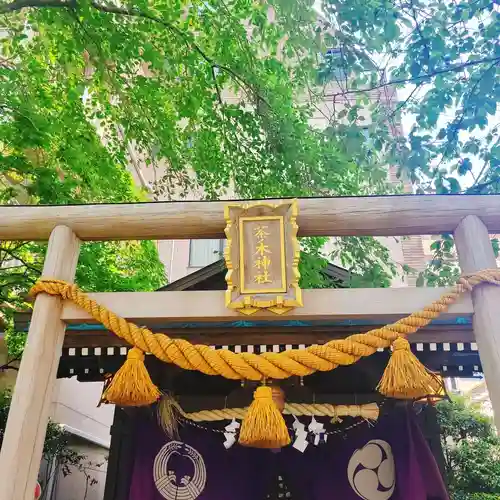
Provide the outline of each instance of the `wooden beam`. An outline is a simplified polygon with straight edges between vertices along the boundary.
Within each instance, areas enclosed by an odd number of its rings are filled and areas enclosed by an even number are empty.
[[[402,288],[366,289],[323,289],[303,291],[304,307],[298,308],[282,316],[265,311],[259,311],[250,316],[244,316],[240,313],[226,308],[224,301],[224,291],[191,291],[94,293],[89,295],[101,304],[124,318],[139,323],[172,322],[199,322],[248,321],[265,320],[269,321],[316,320],[336,320],[363,319],[379,322],[385,322],[405,316],[437,300],[446,289],[440,288]],[[95,322],[90,315],[68,300],[64,305],[61,318],[66,322],[71,323]],[[440,317],[444,319],[469,316],[472,312],[472,304],[469,296],[465,296]]]
[[[173,338],[188,339],[191,343],[220,346],[229,345],[298,345],[323,344],[334,339],[344,338],[355,333],[363,333],[376,327],[377,325],[352,327],[285,327],[219,328],[182,328],[168,329],[151,327],[155,333],[163,333]],[[475,342],[471,325],[459,325],[452,327],[445,325],[429,326],[408,337],[410,343],[466,343]],[[64,343],[64,348],[99,347],[103,348],[110,347],[130,346],[127,342],[106,330],[91,330],[67,331]]]
[[[225,221],[223,217],[225,202],[165,202],[134,204],[55,206],[0,206],[0,240],[46,240],[56,225],[64,224],[71,228],[81,240],[161,239],[224,238]],[[371,235],[375,236],[437,234],[453,231],[463,218],[470,214],[480,216],[490,232],[500,232],[500,195],[402,195],[404,196],[320,198],[299,200],[299,214],[298,223],[300,236],[322,236]]]
[[[500,287],[485,284],[473,289],[472,296],[474,311],[473,326],[480,357],[494,413],[496,426],[500,430],[500,319],[498,314],[500,301]],[[454,235],[461,267],[464,273],[470,273],[485,269],[497,267],[495,257],[487,228],[477,216],[468,216],[458,226]]]
[[[62,302],[60,298],[42,294],[36,299],[32,321],[17,378],[0,455],[0,500],[33,500],[36,481],[38,475],[56,376],[64,338],[65,326],[61,319]],[[75,273],[79,250],[79,241],[68,227],[56,226],[50,238],[42,276],[72,281]]]

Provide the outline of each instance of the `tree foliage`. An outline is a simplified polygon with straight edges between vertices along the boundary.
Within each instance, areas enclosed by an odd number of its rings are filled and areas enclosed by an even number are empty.
[[[43,99],[61,98],[65,117],[58,115],[57,130],[65,132],[65,119],[83,121],[85,130],[92,127],[86,117],[98,121],[107,143],[107,160],[124,164],[127,160],[127,145],[133,142],[136,151],[149,164],[163,163],[166,169],[155,188],[158,193],[171,195],[201,187],[206,197],[216,198],[233,184],[241,197],[288,196],[316,194],[323,190],[349,193],[372,189],[353,163],[347,160],[333,141],[326,141],[323,133],[310,127],[307,121],[313,109],[294,100],[311,80],[315,56],[320,42],[313,30],[313,11],[300,2],[296,7],[285,2],[270,12],[268,5],[243,1],[187,4],[171,0],[134,3],[127,6],[103,2],[50,2],[51,9],[44,8],[44,2],[17,2],[4,4],[3,11],[18,13],[20,7],[30,5],[35,8],[23,11],[22,24],[18,15],[6,15],[14,34],[4,50],[13,58],[31,62],[8,77],[8,90],[18,94],[18,110],[29,96],[38,103]],[[33,31],[32,39],[26,40],[26,20]],[[58,84],[38,85],[42,82],[52,81]],[[98,147],[94,132],[91,140]]]
[[[139,164],[151,167],[156,181],[142,184],[153,197],[178,199],[193,192],[211,200],[232,191],[242,198],[320,195],[324,194],[355,195],[388,192],[385,166],[366,153],[362,161],[341,139],[309,123],[319,110],[320,97],[316,92],[316,76],[326,48],[323,30],[318,28],[316,12],[306,0],[268,4],[243,0],[184,3],[177,0],[134,1],[128,4],[92,1],[1,0],[0,23],[4,34],[0,51],[0,176],[4,187],[0,189],[2,203],[65,203],[134,201],[144,195],[135,191],[128,169]],[[151,289],[161,278],[151,244],[108,244],[84,247],[78,274],[79,283],[87,289]],[[370,283],[385,286],[395,270],[382,245],[372,238],[351,238],[342,242],[342,259],[353,265],[353,271]],[[2,290],[3,303],[13,305],[39,273],[42,246],[26,244],[5,249],[7,263],[14,252],[20,265],[6,272]],[[322,262],[319,240],[304,242],[304,249],[316,249],[304,266],[305,286],[324,286],[314,271]]]
[[[373,161],[396,166],[399,177],[409,179],[417,193],[458,194],[487,194],[500,192],[500,111],[497,106],[500,99],[500,11],[497,3],[486,0],[374,0],[367,3],[356,0],[323,0],[322,7],[330,32],[331,55],[323,63],[319,74],[322,85],[334,84],[328,95],[334,101],[328,117],[331,134]],[[454,281],[458,273],[452,237],[446,235],[433,244],[434,258],[428,269],[419,278],[419,284],[442,285]],[[394,99],[394,106],[388,107],[382,104],[388,97]],[[498,240],[492,243],[498,255]],[[401,126],[403,122],[408,133],[403,133]],[[396,89],[400,98],[393,94]]]
[[[31,202],[130,201],[134,196],[127,165],[141,163],[151,166],[158,177],[148,187],[156,197],[180,198],[193,191],[210,200],[233,191],[241,197],[378,194],[393,191],[386,181],[387,165],[395,166],[399,176],[417,184],[419,192],[462,193],[496,192],[500,150],[496,111],[499,92],[499,13],[494,1],[396,0],[322,0],[320,16],[308,0],[261,2],[215,0],[185,3],[178,0],[135,1],[130,3],[88,0],[1,0],[0,15],[4,29],[0,59],[1,175],[5,186],[0,195],[5,203],[24,196]],[[395,269],[382,245],[375,239],[348,238],[340,240],[336,256],[359,277],[359,284],[387,285]],[[436,257],[437,268],[427,278],[431,284],[452,279],[454,271]],[[319,250],[302,268],[313,278],[320,247],[318,241],[307,245]],[[407,138],[401,132],[401,121],[411,119],[413,125]],[[109,265],[109,247],[96,259]],[[89,278],[96,269],[94,256],[85,274]],[[100,278],[93,282],[114,285],[117,280]],[[398,103],[397,89],[408,97]],[[312,127],[311,121],[320,119],[323,127]],[[314,278],[308,285],[324,286]]]
[[[340,49],[340,56],[326,60],[321,73],[323,79],[336,80],[338,87],[333,96],[338,100],[350,96],[353,102],[346,104],[345,117],[351,125],[359,123],[359,111],[368,105],[371,119],[369,129],[374,149],[384,151],[386,163],[398,166],[399,172],[418,185],[420,192],[455,193],[497,193],[500,168],[499,124],[497,106],[500,96],[500,14],[498,3],[485,0],[470,1],[424,0],[375,0],[368,3],[355,0],[323,0],[323,8],[332,27],[331,46]],[[377,102],[367,103],[367,93],[391,92],[395,87],[408,96],[388,112]],[[409,136],[400,135],[396,141],[390,131],[406,118],[410,127]],[[332,113],[333,128],[339,126],[339,114]]]
[[[448,482],[454,500],[492,500],[500,497],[500,441],[494,430],[490,419],[481,414],[479,410],[463,398],[456,397],[452,400],[440,402],[437,407]]]

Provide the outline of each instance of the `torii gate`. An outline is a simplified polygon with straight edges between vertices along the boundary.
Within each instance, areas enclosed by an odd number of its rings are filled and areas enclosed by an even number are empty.
[[[50,240],[42,276],[71,282],[74,278],[81,240],[170,239],[224,238],[224,202],[143,203],[145,204],[0,207],[0,240]],[[298,223],[301,236],[394,236],[454,233],[462,272],[469,273],[497,266],[488,233],[500,233],[500,195],[411,196],[300,199]],[[90,318],[88,314],[56,297],[42,294],[36,300],[28,337],[18,376],[0,457],[0,500],[32,500],[41,458],[53,388],[64,339],[66,323]],[[286,316],[297,319],[360,318],[388,319],[408,314],[437,298],[442,289],[401,289],[316,290],[304,292],[304,307],[289,312]],[[108,293],[92,294],[98,301],[128,319],[167,319],[217,321],[236,317],[239,313],[224,306],[224,292],[202,292],[169,292],[167,303],[161,293]],[[500,287],[482,286],[472,292],[472,301],[467,296],[452,307],[448,315],[474,314],[473,327],[495,414],[496,425],[500,429],[500,318],[496,315],[500,299]],[[192,294],[204,294],[195,310],[190,305]],[[254,314],[269,321],[281,318],[265,311]]]

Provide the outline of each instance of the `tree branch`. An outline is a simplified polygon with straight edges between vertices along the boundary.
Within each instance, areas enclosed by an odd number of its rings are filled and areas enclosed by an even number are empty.
[[[476,178],[474,184],[471,188],[472,189],[478,185],[480,180],[481,180],[490,162],[490,158],[488,157],[487,157],[484,162],[480,172],[479,173]],[[492,149],[497,146],[500,142],[500,136],[499,136],[492,146]]]
[[[212,65],[211,68],[212,77],[213,79],[217,94],[219,104],[222,105],[223,105],[223,101],[220,89],[217,81],[217,77],[216,70],[217,66],[216,65]]]
[[[473,186],[467,190],[463,191],[469,194],[479,194],[481,190],[488,186],[496,184],[500,184],[500,178],[497,177],[493,179],[492,180],[477,184]]]
[[[9,361],[3,365],[0,365],[0,372],[5,370],[10,369],[18,371],[19,370],[18,367],[12,366],[11,365],[11,364],[20,360],[20,357],[17,357]]]
[[[465,118],[469,102],[471,98],[474,94],[478,86],[482,80],[489,71],[494,68],[497,62],[493,62],[479,77],[475,82],[469,92],[465,98],[463,102],[462,111],[459,119],[452,125],[453,129],[453,141],[458,141],[458,135],[461,129],[462,124]],[[436,167],[436,171],[438,170],[442,163],[446,160],[448,155],[451,142],[452,141],[448,140],[439,162]],[[500,58],[497,58],[499,62]]]
[[[355,94],[364,93],[390,86],[406,83],[413,83],[432,78],[435,76],[442,74],[461,71],[462,69],[480,64],[491,63],[494,65],[500,63],[500,56],[493,58],[487,58],[465,62],[465,63],[424,74],[418,76],[405,79],[397,79],[386,82],[370,87],[362,89],[354,89],[326,95],[325,97],[332,97],[343,96],[349,94]]]
[[[1,250],[11,257],[11,258],[20,261],[23,266],[32,271],[38,274],[41,274],[41,269],[39,269],[26,262],[25,260],[18,255],[2,246]]]
[[[414,95],[416,94],[423,84],[422,82],[419,82],[404,101],[398,103],[398,104],[395,109],[391,113],[384,117],[378,122],[382,123],[386,121],[386,120],[390,120],[394,118],[397,113],[409,103],[412,101]]]
[[[252,92],[257,101],[261,101],[270,107],[266,99],[244,78],[227,66],[219,64],[211,57],[198,45],[186,35],[183,31],[173,24],[165,21],[158,17],[135,8],[124,8],[113,5],[102,4],[93,0],[90,4],[93,8],[101,12],[106,13],[146,19],[162,25],[182,40],[188,47],[197,53],[210,65],[212,71],[217,68],[231,75],[238,83]],[[27,7],[38,8],[52,7],[53,8],[75,8],[76,2],[72,1],[68,2],[59,0],[19,0],[11,3],[0,6],[0,14],[20,10]]]
[[[225,72],[232,76],[239,84],[251,91],[256,99],[264,103],[270,108],[271,107],[265,98],[257,92],[255,88],[244,78],[227,66],[219,64],[181,30],[176,26],[160,18],[153,15],[134,8],[123,8],[111,5],[104,5],[92,0],[91,5],[93,8],[102,12],[146,19],[162,25],[177,36],[191,49],[200,55],[211,67],[211,71],[214,72],[215,68]]]

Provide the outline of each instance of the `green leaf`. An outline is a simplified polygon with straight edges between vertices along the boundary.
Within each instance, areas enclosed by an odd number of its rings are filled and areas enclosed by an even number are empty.
[[[498,478],[500,473],[500,462],[499,458],[500,444],[498,438],[494,432],[491,420],[481,412],[480,407],[471,400],[469,396],[459,396],[455,395],[449,400],[443,400],[436,406],[439,424],[449,487],[453,494],[453,498],[459,500],[492,500],[497,497],[500,490],[500,482]]]
[[[420,62],[414,61],[413,62],[410,67],[410,73],[413,78],[415,78],[419,76],[421,72],[421,67],[419,63]]]
[[[386,25],[385,28],[385,34],[388,39],[396,39],[400,36],[400,31],[398,26],[394,20],[389,20]]]
[[[416,286],[419,287],[423,287],[425,283],[425,279],[423,273],[419,273],[419,274],[416,281]]]
[[[484,102],[484,107],[487,113],[491,115],[495,115],[497,111],[497,101],[493,99],[486,99]]]
[[[456,178],[450,177],[446,180],[448,180],[450,193],[455,194],[457,194],[461,192],[461,186],[459,182]]]
[[[472,169],[472,163],[470,159],[468,158],[464,158],[460,163],[459,161],[458,171],[459,175],[464,175],[471,171]]]
[[[500,240],[497,238],[493,238],[491,241],[493,249],[496,258],[497,257],[498,259],[500,248]]]

